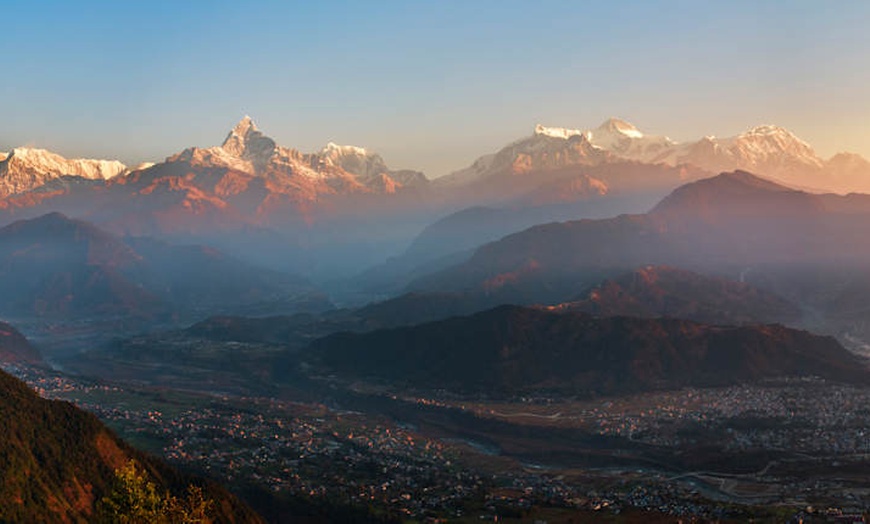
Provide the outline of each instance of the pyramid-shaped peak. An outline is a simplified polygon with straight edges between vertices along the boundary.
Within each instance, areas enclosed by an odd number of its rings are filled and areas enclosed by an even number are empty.
[[[251,117],[247,116],[241,119],[227,136],[221,147],[227,152],[238,157],[248,157],[253,156],[266,157],[270,156],[276,145],[273,140],[263,135],[256,126]]]
[[[231,134],[235,134],[239,136],[244,137],[248,133],[252,131],[259,131],[256,125],[251,117],[246,114],[234,127],[231,132]]]
[[[600,131],[606,131],[619,133],[631,137],[639,138],[644,135],[632,124],[619,118],[611,117],[601,124],[598,129]]]

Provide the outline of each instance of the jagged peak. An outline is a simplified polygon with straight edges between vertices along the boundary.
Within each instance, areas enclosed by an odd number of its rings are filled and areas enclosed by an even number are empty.
[[[230,133],[236,134],[243,137],[250,131],[258,131],[258,129],[252,118],[248,115],[245,115],[234,127]]]
[[[253,134],[262,135],[251,117],[246,115],[230,130],[221,147],[237,153],[241,155],[241,151],[233,151],[236,149],[243,146],[249,136]]]
[[[270,138],[264,135],[257,127],[250,116],[245,115],[228,134],[221,147],[225,151],[230,154],[240,158],[245,157],[256,157],[260,163],[264,163],[272,153],[276,147],[276,143]]]

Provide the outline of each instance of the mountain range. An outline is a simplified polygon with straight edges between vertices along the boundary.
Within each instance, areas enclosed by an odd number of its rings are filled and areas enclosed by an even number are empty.
[[[840,153],[827,160],[818,156],[811,146],[786,129],[773,125],[756,126],[739,135],[723,138],[708,136],[694,142],[678,143],[664,136],[645,134],[632,124],[612,117],[594,129],[584,130],[536,126],[532,136],[516,141],[494,154],[481,157],[469,167],[438,179],[439,183],[455,185],[488,179],[505,173],[520,174],[535,170],[558,169],[573,165],[596,165],[624,161],[673,166],[694,166],[710,173],[738,170],[753,172],[787,185],[819,191],[850,192],[870,190],[870,162],[855,154]]]
[[[710,137],[682,145],[665,137],[646,134],[628,122],[613,118],[590,130],[536,126],[532,135],[517,140],[493,154],[482,156],[467,168],[430,180],[419,171],[390,168],[380,155],[361,147],[330,144],[312,154],[279,145],[245,116],[217,147],[189,147],[157,163],[128,167],[117,161],[66,159],[48,151],[16,147],[0,163],[0,224],[53,211],[88,220],[117,235],[152,236],[173,241],[207,243],[254,261],[328,279],[356,273],[402,253],[414,236],[434,221],[468,207],[487,206],[527,220],[514,220],[517,229],[548,221],[646,211],[676,187],[727,170],[742,169],[792,187],[832,191],[870,190],[870,164],[858,155],[842,153],[826,160],[818,157],[810,146],[788,131],[775,126],[759,126],[737,136],[722,139]],[[430,261],[511,233],[503,226],[468,236],[467,247],[428,254]]]

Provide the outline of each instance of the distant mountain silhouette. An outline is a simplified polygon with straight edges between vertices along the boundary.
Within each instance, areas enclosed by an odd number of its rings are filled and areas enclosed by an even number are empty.
[[[291,307],[294,302],[316,304],[314,288],[304,280],[253,267],[208,248],[193,246],[173,246],[159,241],[144,239],[123,240],[83,221],[71,219],[59,213],[52,213],[30,220],[22,220],[0,229],[0,286],[4,291],[0,297],[0,312],[9,315],[38,315],[62,318],[82,318],[94,316],[152,319],[183,311],[231,311],[261,303]]]
[[[817,264],[829,267],[870,263],[870,244],[865,239],[870,220],[870,200],[863,195],[814,195],[784,187],[747,173],[738,171],[687,184],[675,190],[645,215],[625,215],[605,220],[583,220],[537,226],[483,246],[467,261],[453,268],[418,279],[409,286],[409,290],[470,291],[499,296],[502,301],[533,302],[560,302],[572,299],[582,290],[598,282],[646,265],[669,265],[701,272],[718,272],[735,275],[750,266]]]

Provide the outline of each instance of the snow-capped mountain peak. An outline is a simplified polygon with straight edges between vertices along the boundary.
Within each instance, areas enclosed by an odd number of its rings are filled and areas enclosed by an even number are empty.
[[[782,148],[796,147],[804,150],[804,152],[815,156],[812,147],[806,142],[799,138],[789,130],[775,125],[768,124],[754,127],[734,138],[736,141],[763,140]]]
[[[4,159],[0,160],[0,196],[23,192],[40,186],[51,180],[66,176],[75,176],[95,180],[105,180],[113,178],[127,171],[127,167],[122,163],[115,160],[83,159],[68,159],[44,149],[20,147],[12,150]]]
[[[249,116],[244,116],[230,132],[222,144],[221,148],[235,156],[248,159],[255,162],[259,161],[263,162],[267,161],[276,147],[276,143],[270,138],[264,135],[257,127],[253,121]]]
[[[351,145],[340,145],[330,141],[320,152],[321,155],[329,157],[345,155],[367,156],[368,152],[365,148]]]
[[[567,139],[573,136],[584,135],[583,131],[575,129],[560,128],[554,127],[547,127],[537,123],[534,130],[534,134],[540,136],[545,136],[555,138]]]
[[[246,136],[249,132],[254,131],[259,131],[256,125],[251,117],[246,114],[234,127],[231,131],[230,135],[234,134],[238,136],[242,137]]]
[[[110,179],[124,172],[127,167],[122,163],[115,160],[85,159],[68,159],[44,149],[20,147],[12,150],[5,160],[8,164],[14,162],[37,170],[43,173],[57,176],[66,175],[80,176],[84,178],[95,179]]]
[[[604,122],[595,130],[599,133],[617,133],[630,138],[643,138],[644,134],[638,130],[635,126],[630,123],[620,119],[611,117]]]
[[[652,161],[674,146],[675,142],[664,136],[646,135],[629,122],[616,118],[610,118],[593,130],[586,131],[585,135],[593,145],[616,154],[625,159],[646,162]]]
[[[821,161],[816,155],[812,147],[788,130],[774,125],[764,125],[754,127],[731,140],[729,145],[740,150],[735,152],[745,157],[784,154],[791,156],[795,161],[809,165],[821,166]]]
[[[783,135],[797,138],[795,136],[795,135],[785,128],[771,124],[766,124],[762,125],[756,126],[743,133],[742,136],[756,135],[761,136]]]

